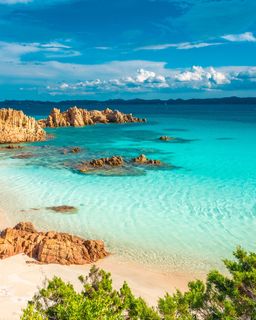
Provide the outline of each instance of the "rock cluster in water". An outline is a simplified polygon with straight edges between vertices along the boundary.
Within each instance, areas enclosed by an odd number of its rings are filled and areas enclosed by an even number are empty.
[[[137,157],[133,159],[133,162],[137,164],[148,165],[162,165],[162,162],[159,160],[149,159],[143,154],[142,154]]]
[[[80,265],[95,262],[99,259],[106,257],[108,254],[104,246],[103,240],[85,240],[79,237],[64,233],[52,232],[54,231],[46,232],[38,232],[30,222],[21,222],[13,228],[8,228],[2,231],[0,237],[0,260],[17,254],[23,253],[35,259],[39,262],[48,264],[53,263],[65,265],[76,264]]]
[[[77,168],[80,172],[85,172],[97,169],[107,169],[113,167],[117,167],[122,166],[124,165],[124,161],[122,157],[120,156],[114,156],[110,157],[97,159],[93,159],[89,161],[86,161],[78,165]]]
[[[90,111],[86,109],[79,108],[75,106],[68,109],[67,111],[61,112],[60,109],[54,108],[51,112],[47,119],[42,119],[37,122],[43,127],[69,127],[67,126],[82,127],[88,125],[92,125],[98,123],[117,123],[140,122],[145,122],[145,119],[142,119],[135,117],[131,114],[126,114],[121,112],[117,110],[112,110],[108,108],[102,111],[96,110],[92,110]]]
[[[149,159],[144,155],[142,154],[137,157],[132,159],[128,161],[126,161],[120,156],[115,156],[104,158],[94,159],[87,161],[85,161],[81,163],[76,166],[76,169],[84,173],[96,171],[107,171],[111,169],[118,168],[124,168],[125,166],[133,164],[138,165],[146,165],[159,166],[164,164],[159,160]]]
[[[28,142],[41,141],[46,139],[46,133],[34,118],[26,116],[22,111],[15,110],[11,109],[0,109],[0,143],[13,143]]]

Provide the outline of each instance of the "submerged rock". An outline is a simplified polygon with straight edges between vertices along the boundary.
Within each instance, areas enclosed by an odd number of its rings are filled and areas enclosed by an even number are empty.
[[[48,207],[45,209],[50,210],[55,212],[64,213],[75,213],[77,212],[77,208],[73,206],[63,205],[59,206],[54,206]]]
[[[162,141],[168,141],[175,140],[175,138],[167,136],[161,136],[159,139]]]
[[[122,157],[120,156],[113,156],[111,157],[95,159],[94,159],[90,161],[86,161],[78,165],[77,168],[80,172],[85,172],[97,169],[108,169],[112,167],[119,167],[124,165],[124,161]]]
[[[23,146],[12,144],[9,145],[0,147],[2,148],[0,149],[13,150],[19,150],[25,148]]]
[[[11,109],[0,109],[0,144],[9,143],[31,142],[38,141],[42,141],[46,139],[46,133],[34,118],[26,116],[22,111],[15,110]]]
[[[131,160],[133,161],[133,162],[137,164],[148,165],[158,165],[156,166],[162,165],[162,162],[159,160],[148,159],[144,154],[142,154],[137,157]]]
[[[64,233],[49,231],[51,232],[38,232],[30,222],[23,222],[18,224],[13,228],[8,228],[2,231],[0,237],[0,260],[18,254],[23,253],[30,257],[35,259],[39,262],[48,264],[53,263],[65,265],[76,264],[80,265],[95,262],[100,259],[106,257],[108,254],[105,248],[103,240],[85,240],[79,237]]]
[[[117,110],[112,110],[108,108],[102,111],[94,110],[90,111],[86,109],[79,108],[75,106],[68,109],[67,111],[61,112],[60,109],[54,108],[51,112],[47,119],[42,119],[37,122],[43,127],[69,127],[67,126],[82,127],[88,125],[92,125],[98,123],[116,123],[139,122],[144,122],[147,120],[134,117],[132,114],[126,114],[121,112]]]
[[[14,159],[28,159],[36,157],[36,155],[31,153],[24,153],[16,155],[15,155],[10,158]]]
[[[79,147],[71,147],[69,148],[64,148],[62,151],[63,154],[74,153],[79,153],[81,152],[81,148]]]

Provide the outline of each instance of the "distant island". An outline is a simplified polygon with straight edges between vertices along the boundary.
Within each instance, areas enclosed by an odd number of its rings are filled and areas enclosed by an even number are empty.
[[[53,108],[57,108],[63,111],[75,105],[81,108],[85,108],[89,110],[97,109],[102,110],[109,107],[110,108],[126,112],[134,112],[131,108],[137,106],[142,110],[143,105],[152,106],[160,106],[164,107],[169,106],[192,106],[209,105],[213,106],[218,105],[242,105],[240,104],[251,106],[256,105],[256,97],[245,97],[243,98],[234,96],[234,97],[215,98],[207,99],[167,99],[169,100],[153,99],[149,100],[143,99],[131,99],[127,100],[121,99],[111,99],[103,101],[95,100],[75,100],[51,101],[29,100],[8,100],[0,101],[0,108],[12,108],[17,110],[21,110],[30,115],[34,115],[36,109],[41,115],[49,114]],[[159,109],[154,111],[157,112],[161,110]]]

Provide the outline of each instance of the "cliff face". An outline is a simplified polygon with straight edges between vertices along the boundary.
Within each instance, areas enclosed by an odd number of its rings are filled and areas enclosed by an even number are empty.
[[[145,119],[136,118],[131,114],[125,114],[121,112],[116,110],[106,109],[102,111],[96,110],[89,111],[89,110],[73,107],[64,112],[61,112],[60,109],[54,108],[51,112],[47,119],[39,120],[38,123],[43,127],[64,127],[69,126],[80,127],[93,124],[100,123],[116,123],[139,122],[145,122]]]
[[[11,109],[0,109],[0,143],[13,143],[28,142],[41,141],[46,139],[46,133],[34,118],[26,116],[23,112]]]

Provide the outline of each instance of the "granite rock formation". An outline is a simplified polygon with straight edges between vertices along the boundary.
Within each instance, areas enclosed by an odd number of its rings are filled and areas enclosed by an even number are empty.
[[[144,154],[142,154],[132,160],[134,163],[144,165],[162,165],[162,162],[159,160],[148,159]]]
[[[27,116],[21,111],[10,109],[0,109],[0,143],[4,144],[5,143],[13,143],[28,142],[41,141],[46,139],[46,133],[41,127],[35,119]]]
[[[8,228],[2,231],[0,237],[0,260],[17,254],[23,253],[30,257],[36,259],[39,263],[43,263],[47,264],[52,263],[65,265],[76,264],[80,265],[95,262],[99,259],[106,257],[108,254],[105,249],[103,241],[99,240],[85,240],[79,237],[64,233],[52,232],[54,231],[46,232],[38,232],[30,222],[21,222],[13,228]]]
[[[86,161],[78,165],[77,168],[80,172],[85,172],[93,170],[102,169],[108,169],[114,167],[119,167],[124,165],[124,161],[122,157],[118,156],[114,156],[107,158],[94,159],[90,161]]]
[[[145,122],[145,119],[136,118],[131,114],[125,114],[117,110],[106,109],[102,111],[94,110],[90,111],[86,109],[79,108],[75,106],[68,109],[67,111],[61,112],[60,109],[54,108],[51,112],[47,119],[42,119],[37,122],[43,127],[69,127],[67,126],[82,127],[88,125],[92,125],[98,123],[116,123],[139,122]]]

